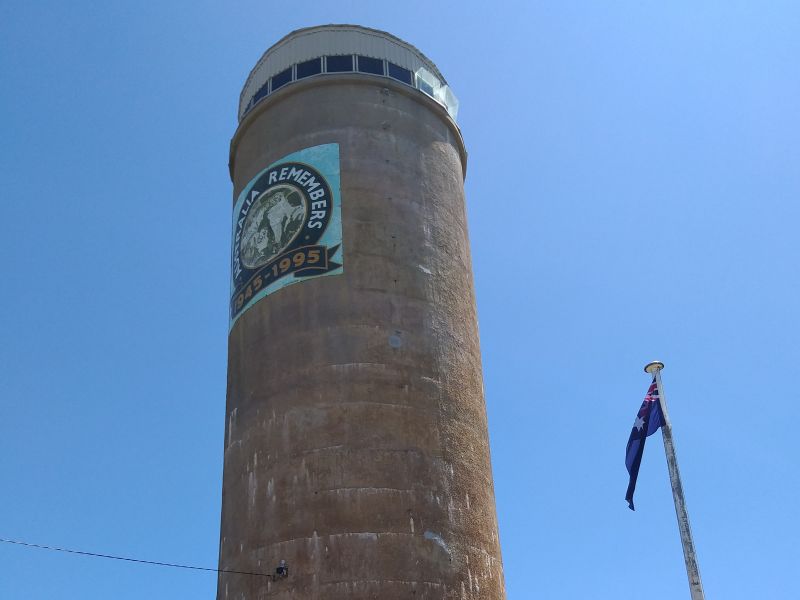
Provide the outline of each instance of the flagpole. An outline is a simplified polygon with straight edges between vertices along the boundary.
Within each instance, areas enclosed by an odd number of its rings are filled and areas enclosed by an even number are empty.
[[[661,428],[678,524],[692,600],[704,600],[704,596],[694,544],[691,532],[674,444],[671,423],[668,413],[660,375],[660,371],[664,368],[664,364],[658,361],[654,361],[647,364],[644,369],[648,373],[654,376],[665,424]]]

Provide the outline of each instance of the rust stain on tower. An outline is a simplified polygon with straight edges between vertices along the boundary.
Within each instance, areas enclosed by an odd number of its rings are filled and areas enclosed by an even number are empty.
[[[414,47],[387,33],[355,26],[323,26],[294,31],[268,50],[252,71],[241,95],[238,127],[231,144],[230,166],[234,189],[229,353],[220,556],[219,569],[271,574],[269,578],[222,572],[218,584],[218,600],[293,599],[505,599],[490,461],[476,311],[464,198],[466,151],[455,120],[458,102],[435,65]]]

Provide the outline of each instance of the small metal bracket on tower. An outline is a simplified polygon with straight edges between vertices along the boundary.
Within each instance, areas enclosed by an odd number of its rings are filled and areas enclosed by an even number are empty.
[[[273,581],[280,579],[287,578],[289,571],[288,565],[285,560],[282,559],[279,564],[279,565],[275,570],[275,574],[273,577]]]

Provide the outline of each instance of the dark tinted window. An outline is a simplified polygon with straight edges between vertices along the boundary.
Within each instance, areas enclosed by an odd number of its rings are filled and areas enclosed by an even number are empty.
[[[342,72],[353,71],[353,59],[352,55],[339,55],[335,56],[327,56],[326,58],[327,72]]]
[[[274,91],[286,84],[292,81],[292,71],[291,67],[277,74],[272,77],[272,91]]]
[[[362,56],[358,55],[358,71],[360,72],[383,75],[383,61],[380,59]]]
[[[418,79],[418,86],[420,90],[431,96],[433,96],[434,91],[432,87],[422,79]]]
[[[412,74],[410,70],[406,69],[395,64],[391,62],[388,62],[388,72],[389,76],[400,81],[409,85],[413,85]]]
[[[297,64],[297,79],[308,77],[317,74],[321,73],[321,59],[319,58],[314,59]]]
[[[259,100],[268,95],[268,83],[265,83],[255,94],[251,101],[251,105],[253,105],[259,101]]]

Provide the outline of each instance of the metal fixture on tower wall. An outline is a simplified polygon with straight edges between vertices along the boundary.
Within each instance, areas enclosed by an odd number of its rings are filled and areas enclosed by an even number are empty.
[[[505,599],[489,451],[476,311],[464,200],[465,148],[455,120],[459,104],[437,67],[417,49],[387,33],[361,27],[331,25],[294,31],[269,49],[254,68],[243,90],[239,110],[240,123],[231,144],[230,169],[234,187],[229,353],[220,556],[219,569],[266,573],[271,577],[221,573],[217,600],[399,598]]]

